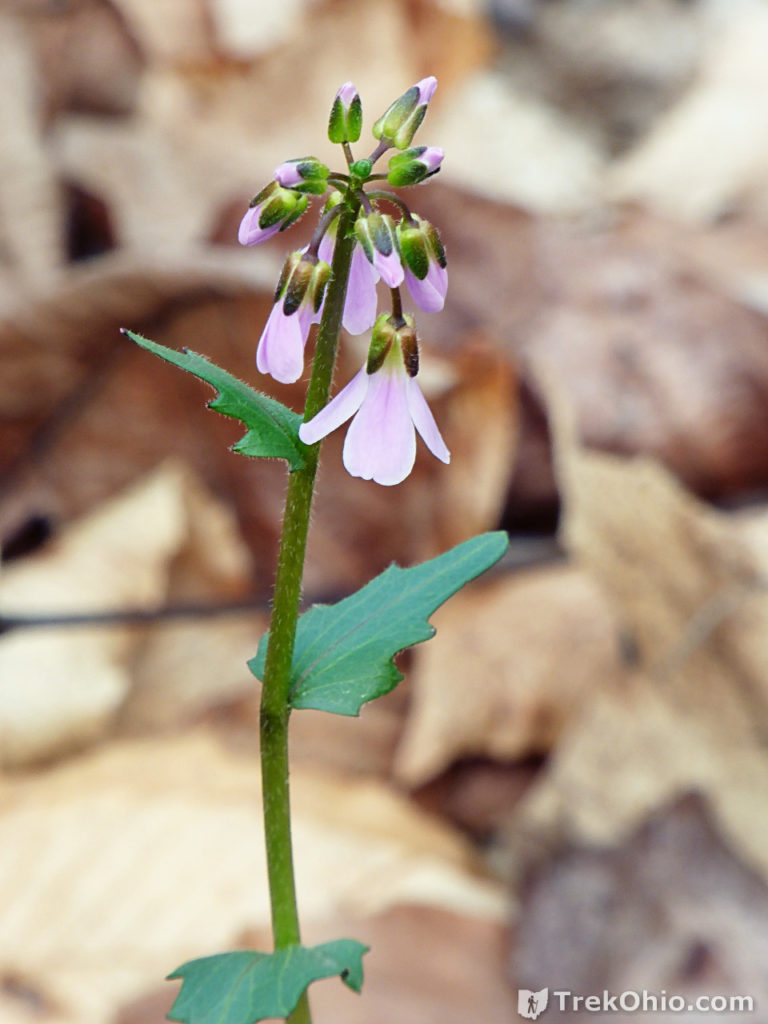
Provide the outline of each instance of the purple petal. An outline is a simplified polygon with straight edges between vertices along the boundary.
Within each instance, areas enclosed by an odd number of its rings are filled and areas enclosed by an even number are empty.
[[[415,460],[415,433],[408,406],[406,388],[408,378],[404,372],[382,370],[369,377],[367,394],[347,433],[343,453],[344,464],[350,475],[372,480],[383,485],[397,485],[409,475]]]
[[[301,176],[298,171],[298,163],[295,161],[286,161],[278,166],[274,172],[274,178],[278,183],[284,187],[291,188],[302,183],[304,179]]]
[[[349,107],[357,94],[357,89],[351,81],[349,81],[340,86],[337,92],[337,97],[345,107]]]
[[[280,229],[282,221],[263,229],[259,225],[259,220],[262,210],[261,204],[248,209],[241,221],[238,232],[238,240],[241,245],[250,246],[258,244],[265,241],[277,233]]]
[[[444,150],[438,147],[426,147],[417,160],[424,165],[429,173],[433,172],[440,166],[444,158]]]
[[[282,302],[276,302],[266,324],[257,348],[256,361],[259,372],[271,375],[276,380],[282,383],[291,383],[299,379],[303,371],[303,356],[306,337],[303,320],[300,316],[301,310],[286,318],[282,309]]]
[[[437,79],[433,76],[429,76],[416,83],[419,93],[418,105],[428,104],[432,97],[437,87]]]
[[[406,267],[405,272],[405,281],[416,305],[425,312],[430,313],[438,312],[443,309],[447,287],[447,270],[434,261],[430,261],[427,276],[421,281]]]
[[[407,398],[409,410],[414,426],[433,455],[446,464],[450,463],[450,453],[444,442],[431,411],[415,378],[409,378],[407,384]]]
[[[369,379],[364,366],[339,393],[313,418],[299,427],[299,437],[306,444],[313,444],[329,434],[357,412],[365,398],[368,388]]]
[[[355,335],[363,333],[370,328],[376,319],[377,305],[376,283],[379,275],[375,268],[370,264],[360,246],[356,244],[353,252],[343,317],[343,326],[350,334]]]
[[[393,248],[392,252],[388,255],[384,255],[374,248],[373,252],[374,256],[374,266],[376,270],[388,287],[393,288],[398,286],[403,282],[404,276],[403,269],[398,252]]]
[[[318,249],[318,255],[319,259],[331,265],[335,246],[336,236],[336,223],[322,236]]]

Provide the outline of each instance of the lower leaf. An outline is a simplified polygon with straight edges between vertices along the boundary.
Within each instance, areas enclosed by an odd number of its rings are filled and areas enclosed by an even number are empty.
[[[167,1019],[185,1024],[251,1024],[269,1018],[284,1018],[292,1013],[304,991],[312,982],[338,974],[348,987],[359,993],[363,982],[362,956],[369,948],[353,939],[342,939],[311,947],[293,945],[268,954],[251,951],[239,951],[215,955],[187,962],[170,974],[168,980],[182,979],[182,986]]]
[[[289,700],[293,709],[316,709],[344,715],[358,715],[363,704],[387,693],[403,678],[392,659],[398,652],[432,637],[436,631],[428,620],[431,614],[466,583],[488,569],[500,559],[508,547],[508,536],[499,530],[477,536],[422,564],[405,569],[392,565],[356,593],[331,606],[316,605],[299,618],[291,670]],[[256,678],[263,679],[269,636],[268,632],[261,640],[255,657],[247,663]]]

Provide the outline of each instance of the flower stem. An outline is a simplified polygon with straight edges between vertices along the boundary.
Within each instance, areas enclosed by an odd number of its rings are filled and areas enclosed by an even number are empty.
[[[320,449],[318,444],[306,448],[306,464],[291,474],[288,486],[273,600],[273,609],[263,682],[260,715],[260,743],[264,823],[273,935],[275,950],[300,943],[300,937],[291,836],[288,755],[289,686],[311,505]],[[352,228],[359,209],[359,198],[349,192],[340,217],[332,265],[332,276],[328,285],[303,420],[311,419],[328,401],[354,244]],[[293,1024],[310,1024],[311,1019],[306,991],[289,1020]]]

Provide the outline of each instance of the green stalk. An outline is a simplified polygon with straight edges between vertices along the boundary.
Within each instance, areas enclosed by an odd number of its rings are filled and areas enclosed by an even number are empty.
[[[305,466],[291,474],[288,486],[274,593],[270,635],[263,681],[260,715],[260,744],[264,823],[274,945],[275,949],[301,943],[292,850],[289,793],[288,727],[290,711],[288,694],[312,498],[318,463],[320,445],[307,447]],[[328,285],[304,413],[305,422],[323,408],[329,396],[354,244],[352,230],[360,202],[350,188],[339,220],[330,281]],[[306,991],[289,1020],[293,1024],[312,1024]]]

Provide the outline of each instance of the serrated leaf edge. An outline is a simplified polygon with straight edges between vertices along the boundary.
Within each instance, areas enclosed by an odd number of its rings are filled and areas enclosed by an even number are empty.
[[[141,347],[200,380],[216,392],[215,397],[207,402],[207,407],[241,423],[246,427],[246,434],[231,446],[233,451],[246,457],[279,459],[288,462],[292,472],[303,467],[305,463],[304,446],[298,435],[298,425],[295,435],[286,429],[275,412],[275,407],[279,407],[296,419],[297,426],[301,419],[300,415],[270,396],[258,391],[205,356],[185,346],[180,350],[171,349],[126,328],[121,328],[121,332]],[[176,362],[165,357],[163,352],[197,358],[225,374],[259,400],[259,408],[283,437],[295,454],[294,461],[283,455],[250,455],[242,450],[250,435],[257,434],[256,429],[238,415],[221,411],[219,406],[224,397],[219,387],[189,367],[181,366]]]

